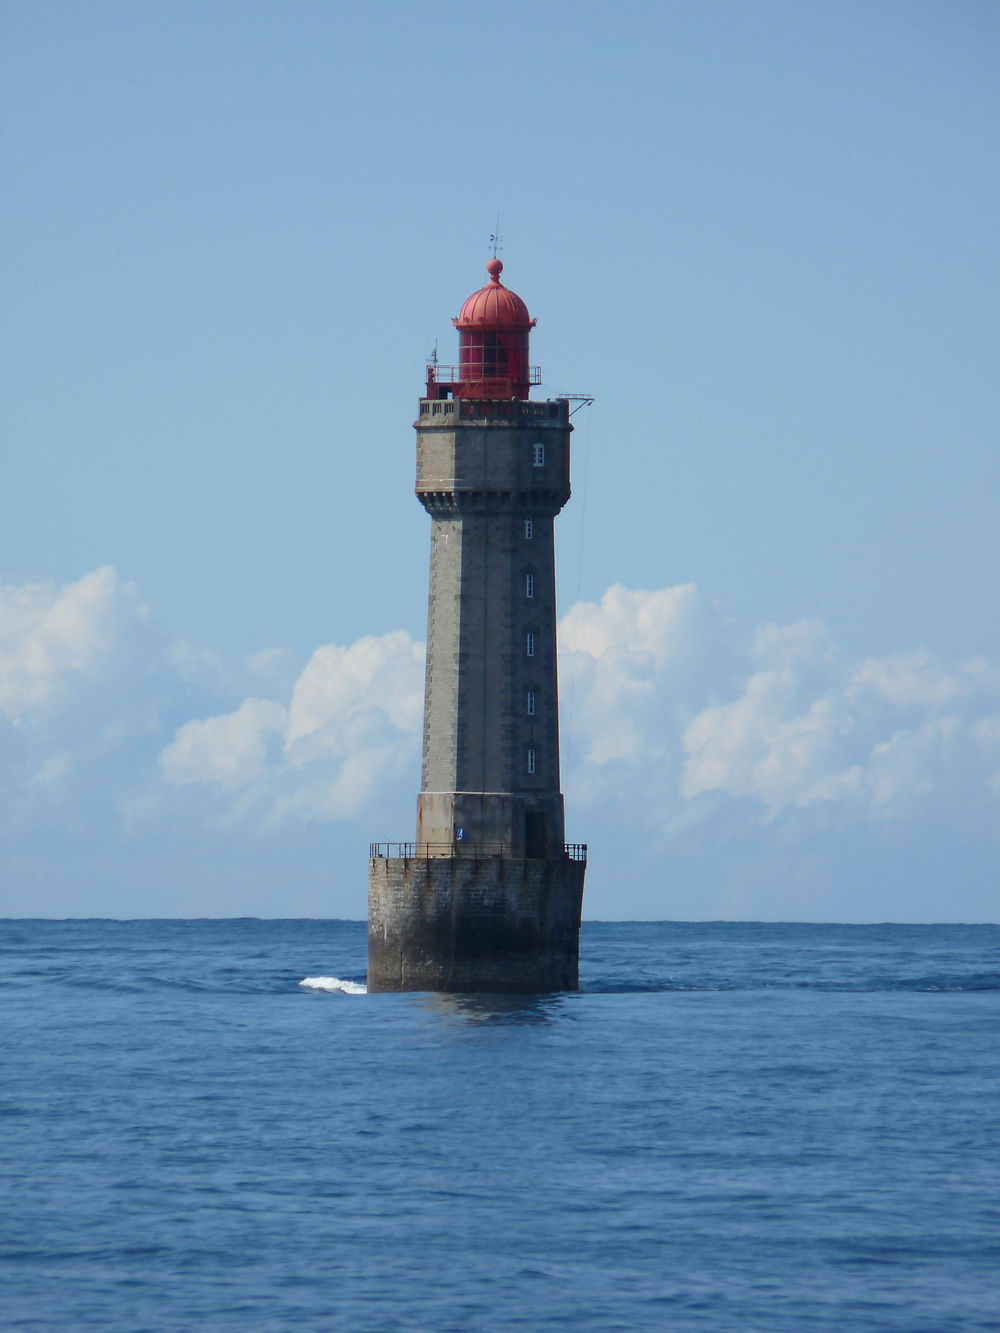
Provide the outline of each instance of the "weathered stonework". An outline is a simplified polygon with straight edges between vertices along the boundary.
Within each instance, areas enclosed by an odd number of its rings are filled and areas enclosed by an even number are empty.
[[[578,943],[585,864],[565,856],[550,859],[445,857],[372,857],[369,866],[368,991],[436,990],[440,991],[533,992],[575,989],[578,983]]]
[[[570,497],[570,416],[568,399],[531,402],[527,393],[539,377],[528,364],[528,333],[533,323],[523,302],[498,281],[502,263],[494,257],[487,266],[492,283],[468,299],[458,319],[460,363],[447,380],[435,359],[415,426],[417,437],[416,495],[431,518],[431,538],[422,772],[414,844],[373,844],[369,876],[369,990],[539,991],[575,988],[586,848],[566,845],[559,765],[554,519]]]
[[[451,844],[459,836],[469,844],[502,843],[511,855],[561,856],[565,834],[560,784],[553,517],[569,498],[569,404],[565,399],[547,402],[423,400],[418,420],[416,493],[432,518],[422,777],[417,816],[417,843]]]

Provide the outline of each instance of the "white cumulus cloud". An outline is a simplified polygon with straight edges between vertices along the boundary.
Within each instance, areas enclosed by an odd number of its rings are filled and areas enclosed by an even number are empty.
[[[763,819],[773,819],[784,810],[826,805],[876,815],[913,813],[921,802],[983,797],[990,787],[996,767],[989,760],[1000,688],[996,667],[981,659],[955,665],[936,660],[924,650],[856,663],[843,663],[829,629],[815,619],[783,625],[765,624],[742,646],[732,627],[703,603],[690,585],[649,593],[612,588],[599,603],[573,607],[561,625],[564,702],[568,680],[574,699],[567,737],[567,781],[595,802],[606,802],[627,789],[629,805],[652,828],[688,826],[683,807],[711,793],[750,803]]]
[[[570,607],[559,628],[563,769],[570,837],[584,837],[609,863],[594,862],[598,910],[614,916],[680,858],[720,881],[709,898],[692,888],[685,911],[700,916],[710,900],[724,915],[842,909],[834,897],[845,875],[858,875],[855,915],[881,899],[865,878],[874,847],[884,869],[890,848],[907,876],[947,862],[946,848],[979,847],[979,885],[989,879],[1000,839],[1000,664],[984,658],[950,663],[922,649],[845,662],[829,629],[816,619],[763,625],[746,635],[690,584],[650,590],[610,587],[599,600]],[[337,824],[351,843],[410,835],[419,774],[424,647],[401,629],[317,648],[303,666],[281,648],[265,648],[242,663],[229,663],[214,647],[172,642],[157,627],[134,586],[108,567],[68,584],[0,585],[0,853],[44,854],[53,865],[86,843],[94,865],[162,840],[174,848],[208,837],[225,861],[249,844],[274,846],[280,865],[309,846],[327,846]],[[812,849],[791,873],[790,846]],[[910,912],[911,896],[901,892],[896,916]],[[928,870],[925,903],[937,901]]]
[[[292,692],[287,739],[288,748],[300,760],[316,753],[343,754],[347,746],[357,744],[359,730],[366,736],[413,732],[422,722],[424,649],[401,630],[380,637],[368,636],[345,648],[330,644],[317,649],[297,681]]]
[[[160,756],[160,770],[167,783],[178,787],[203,783],[223,797],[239,791],[237,810],[247,817],[275,828],[290,821],[320,822],[347,818],[358,812],[383,784],[397,780],[409,766],[415,769],[423,699],[423,647],[400,630],[381,636],[367,636],[346,647],[333,644],[317,648],[293,684],[287,701],[249,697],[232,711],[184,723]]]
[[[562,713],[586,764],[601,765],[614,761],[640,765],[652,758],[662,757],[671,732],[663,708],[672,706],[683,711],[690,679],[706,639],[706,623],[710,614],[693,584],[646,592],[613,585],[597,603],[580,602],[569,610],[559,626]]]
[[[185,723],[159,757],[166,780],[178,786],[196,783],[217,783],[226,791],[243,786],[259,777],[267,767],[267,741],[269,736],[284,736],[287,724],[287,711],[280,703],[250,697],[231,713]]]
[[[112,567],[102,567],[63,587],[48,583],[15,586],[0,584],[0,709],[16,726],[28,725],[52,711],[66,707],[85,693],[122,677],[133,664],[150,615],[133,584],[122,581]]]

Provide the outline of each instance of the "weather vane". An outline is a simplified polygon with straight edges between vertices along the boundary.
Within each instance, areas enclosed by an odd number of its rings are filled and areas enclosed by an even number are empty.
[[[500,216],[498,212],[496,231],[490,235],[490,242],[492,246],[492,252],[493,258],[496,258],[498,249],[502,249],[502,240],[499,231]]]

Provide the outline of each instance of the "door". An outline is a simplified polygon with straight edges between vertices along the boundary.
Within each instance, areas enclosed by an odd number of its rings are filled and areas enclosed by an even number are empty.
[[[528,858],[544,858],[546,854],[546,822],[544,812],[530,811],[525,814],[525,853]]]

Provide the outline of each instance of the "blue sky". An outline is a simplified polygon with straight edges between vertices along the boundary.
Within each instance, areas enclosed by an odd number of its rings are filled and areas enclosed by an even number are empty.
[[[1000,11],[994,3],[510,4],[489,13],[463,4],[291,3],[3,4],[3,319],[0,664],[1,913],[72,915],[262,914],[363,916],[367,841],[410,836],[419,774],[420,655],[425,625],[427,519],[413,498],[413,419],[427,353],[452,354],[451,316],[481,280],[498,213],[506,278],[539,320],[531,348],[548,393],[593,393],[574,434],[574,498],[557,526],[562,630],[563,756],[569,834],[592,845],[586,905],[590,916],[997,920],[1000,783],[998,204]]]

